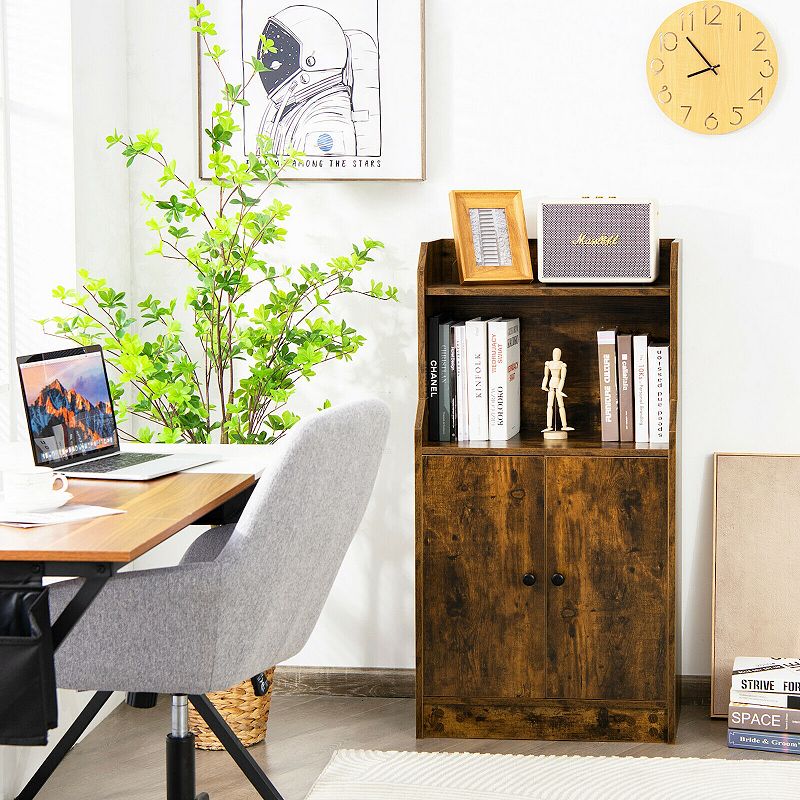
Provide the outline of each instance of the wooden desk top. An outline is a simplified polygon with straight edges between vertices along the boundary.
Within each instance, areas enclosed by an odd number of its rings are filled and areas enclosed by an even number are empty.
[[[53,561],[68,562],[87,561],[127,563],[143,554],[253,484],[257,478],[252,474],[188,473],[184,472],[145,482],[70,479],[69,489],[78,503],[125,509],[127,513],[72,523],[23,529],[0,525],[0,561]]]

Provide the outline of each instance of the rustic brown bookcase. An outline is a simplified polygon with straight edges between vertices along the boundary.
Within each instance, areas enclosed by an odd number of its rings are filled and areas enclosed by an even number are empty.
[[[663,238],[659,246],[660,278],[652,285],[459,285],[453,240],[422,243],[418,270],[419,402],[415,423],[416,539],[417,735],[423,737],[673,741],[677,722],[676,661],[676,486],[679,338],[679,241]],[[499,316],[521,318],[521,434],[508,442],[429,442],[426,397],[427,318],[438,313],[458,319]],[[596,330],[614,327],[626,332],[650,334],[654,340],[670,341],[670,445],[602,443],[600,433]],[[543,365],[557,345],[569,367],[567,385],[569,421],[576,429],[567,442],[542,440],[547,393],[541,391]],[[530,241],[531,255],[536,265],[536,241]]]

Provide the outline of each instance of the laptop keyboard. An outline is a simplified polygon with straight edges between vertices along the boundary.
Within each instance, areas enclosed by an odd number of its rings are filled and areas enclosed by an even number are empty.
[[[91,473],[107,473],[166,457],[166,454],[143,453],[123,453],[112,456],[91,462],[65,467],[64,470],[70,473],[78,473],[82,472]]]

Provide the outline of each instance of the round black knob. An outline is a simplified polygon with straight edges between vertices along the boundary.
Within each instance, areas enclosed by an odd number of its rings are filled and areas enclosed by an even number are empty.
[[[524,585],[530,587],[536,584],[536,578],[535,574],[531,573],[527,573],[523,576],[522,581]]]
[[[555,586],[562,586],[565,582],[565,578],[563,574],[559,573],[554,573],[551,578],[551,583]]]

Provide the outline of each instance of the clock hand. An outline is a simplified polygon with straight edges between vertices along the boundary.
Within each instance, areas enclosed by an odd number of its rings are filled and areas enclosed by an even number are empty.
[[[709,67],[687,75],[687,79],[698,75],[703,74],[709,71],[715,71],[715,74],[717,74],[715,70],[721,66],[719,64],[714,66],[709,66]]]
[[[709,60],[704,56],[697,46],[693,43],[689,36],[685,37],[694,50],[699,54],[702,59],[713,72],[717,74],[716,70],[719,65],[717,67],[713,66]]]

